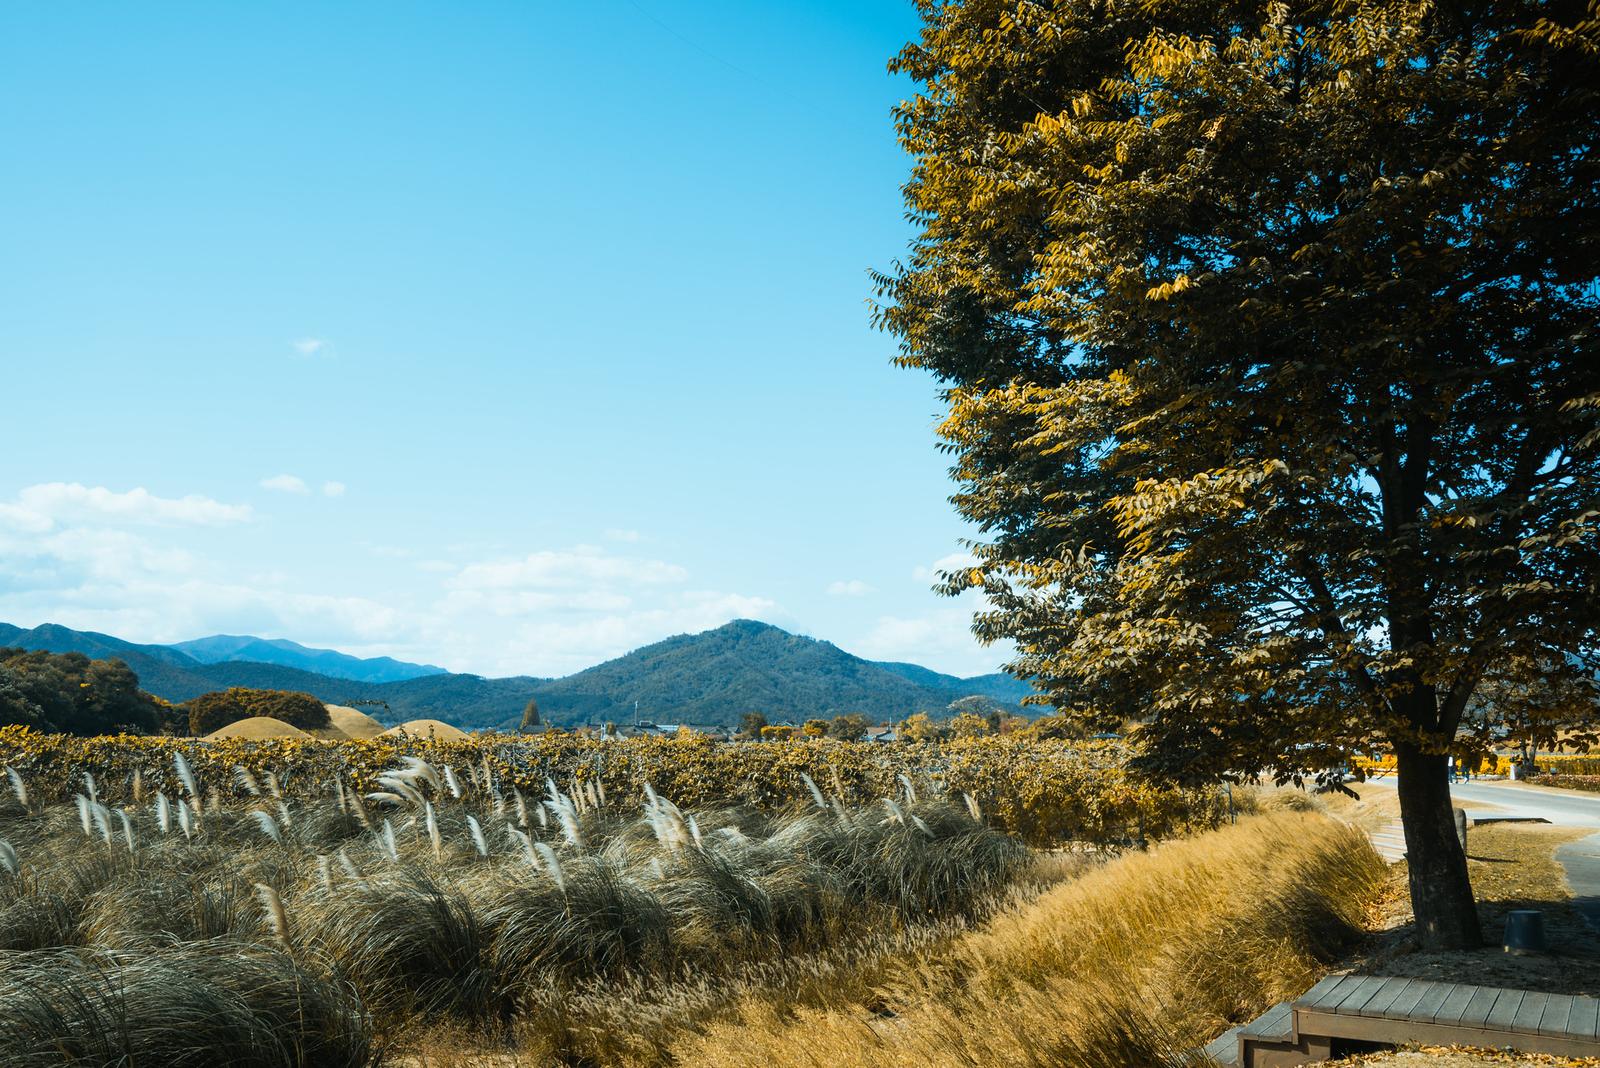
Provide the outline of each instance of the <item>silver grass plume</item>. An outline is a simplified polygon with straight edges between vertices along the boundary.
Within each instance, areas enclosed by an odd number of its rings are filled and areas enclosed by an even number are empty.
[[[525,862],[537,872],[541,867],[531,837],[521,830],[508,823],[506,829],[510,838],[521,846]]]
[[[88,798],[91,803],[98,803],[98,798],[97,789],[94,775],[89,770],[84,770],[82,773]]]
[[[92,837],[93,831],[93,820],[90,807],[91,803],[87,797],[81,793],[73,796],[79,816],[81,826],[85,837]]]
[[[194,820],[189,805],[180,802],[177,807],[179,824],[186,838],[192,838],[194,830]]]
[[[392,862],[398,862],[399,858],[398,849],[393,826],[389,818],[384,818],[382,830],[379,836],[379,847]]]
[[[221,814],[224,810],[224,803],[220,792],[215,786],[208,790],[207,799],[213,814]],[[204,815],[197,801],[197,815]]]
[[[337,806],[341,814],[349,814],[349,806],[344,786],[341,779],[336,777],[333,783]]]
[[[829,808],[825,797],[815,782],[808,773],[802,772],[800,776],[812,796],[813,800],[817,807],[825,811]]]
[[[895,800],[886,796],[882,800],[888,811],[887,822],[903,825],[905,824],[904,812]]]
[[[477,819],[469,814],[466,819],[470,835],[476,850],[481,857],[488,857],[488,847],[481,827]]]
[[[18,856],[14,848],[8,841],[0,840],[0,867],[10,876],[14,878],[20,873],[20,864]]]
[[[96,801],[91,801],[90,805],[94,823],[96,828],[101,834],[106,843],[110,844],[114,838],[110,818],[110,810],[104,805]]]
[[[135,768],[132,777],[130,788],[132,803],[137,804],[143,803],[144,798],[144,788],[142,772],[142,768]]]
[[[651,784],[647,780],[643,785],[643,789],[646,799],[646,804],[645,806],[647,810],[654,809],[658,804],[658,797]]]
[[[351,805],[351,809],[364,829],[371,830],[372,824],[364,803],[358,794],[351,790],[347,795]]]
[[[547,843],[537,841],[534,845],[545,865],[549,875],[559,891],[564,894],[566,893],[566,882],[563,869],[558,857],[554,851]]]
[[[331,862],[328,854],[317,854],[316,865],[319,883],[324,891],[332,891],[332,881]]]
[[[968,813],[975,822],[982,822],[982,814],[978,802],[972,793],[964,791],[963,796]]]
[[[694,815],[690,814],[687,818],[687,825],[692,841],[697,848],[704,849],[704,841],[697,821]]]
[[[275,843],[281,845],[283,841],[280,829],[270,813],[260,809],[252,809],[251,814],[261,831]]]
[[[442,861],[442,842],[434,809],[431,802],[425,801],[424,806],[426,831],[432,847],[436,861]]]
[[[918,816],[913,814],[910,817],[911,822],[926,836],[930,838],[934,837],[932,830],[924,820]]]
[[[172,817],[171,806],[164,792],[158,791],[155,805],[158,827],[163,835],[170,833]]]
[[[136,849],[135,838],[132,823],[126,809],[118,808],[115,813],[118,815],[128,850],[132,854]]]
[[[199,790],[197,782],[189,763],[181,751],[175,751],[174,756],[174,765],[177,776],[191,797],[199,798]]]
[[[446,786],[453,798],[460,800],[464,794],[459,780],[457,777],[453,767],[447,765],[443,770],[443,776]]]
[[[541,829],[548,829],[550,825],[548,811],[542,804],[535,807],[535,809]]]
[[[278,776],[274,771],[268,770],[264,775],[267,791],[275,798],[282,799],[282,790]]]
[[[285,829],[292,829],[293,825],[293,820],[292,815],[286,803],[280,800],[277,805],[277,809],[281,826]]]
[[[558,821],[564,838],[574,848],[583,848],[584,841],[577,820],[577,811],[571,799],[563,798],[562,803],[546,802],[546,806],[551,807],[555,816]]]
[[[596,784],[597,796],[602,807],[608,804],[605,786],[603,781],[597,779]]]
[[[528,810],[525,799],[518,788],[513,787],[513,794],[515,809],[517,816],[518,823],[525,829],[529,826]]]
[[[344,847],[340,847],[336,855],[339,865],[347,877],[356,883],[364,885],[365,881],[360,871],[348,854]]]
[[[590,807],[597,810],[602,806],[602,800],[597,789],[597,783],[593,780],[589,780],[585,785],[585,790],[590,802]]]
[[[497,819],[503,819],[506,811],[504,797],[497,791],[492,794],[492,811]]]
[[[420,808],[424,800],[423,796],[407,778],[398,774],[390,773],[378,777],[375,782],[391,794],[400,796],[401,803]],[[368,800],[389,801],[389,797],[381,796],[381,791],[367,794]]]
[[[284,944],[288,943],[289,932],[287,915],[280,896],[276,890],[268,884],[258,882],[253,885],[267,914],[268,921],[276,938]]]
[[[910,778],[904,773],[900,773],[898,777],[904,788],[907,802],[914,805],[917,801],[917,796],[916,791]]]
[[[440,777],[436,769],[427,761],[415,756],[406,756],[401,759],[405,767],[403,774],[410,778],[415,778],[419,777],[427,782],[438,792],[442,792],[444,788]]]
[[[12,790],[19,804],[25,808],[29,808],[29,795],[26,784],[19,772],[14,768],[8,765],[4,769]]]
[[[233,770],[235,779],[239,786],[252,796],[260,797],[261,791],[258,781],[248,768],[242,765],[235,765]]]

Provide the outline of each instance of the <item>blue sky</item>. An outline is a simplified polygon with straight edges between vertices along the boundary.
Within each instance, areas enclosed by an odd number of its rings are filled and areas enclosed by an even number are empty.
[[[53,621],[152,642],[242,631],[485,673],[566,673],[653,640],[748,615],[830,640],[851,651],[967,674],[995,669],[1005,656],[970,639],[970,606],[931,593],[931,571],[968,533],[950,510],[946,459],[936,451],[937,389],[928,377],[890,367],[894,340],[869,328],[867,269],[889,265],[909,238],[897,189],[909,166],[894,140],[890,108],[911,89],[884,66],[917,25],[904,2],[752,4],[606,0],[596,3],[16,4],[0,9],[0,201],[0,353],[8,402],[0,488],[0,620],[27,626]]]

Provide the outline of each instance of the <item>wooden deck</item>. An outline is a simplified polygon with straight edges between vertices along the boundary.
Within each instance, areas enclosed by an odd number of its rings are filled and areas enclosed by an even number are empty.
[[[1515,1049],[1523,1052],[1573,1056],[1600,1056],[1600,999],[1398,977],[1344,975],[1327,977],[1296,1001],[1275,1006],[1256,1020],[1213,1041],[1205,1050],[1218,1063],[1246,1068],[1285,1068],[1327,1059],[1357,1043],[1396,1045],[1405,1042]]]

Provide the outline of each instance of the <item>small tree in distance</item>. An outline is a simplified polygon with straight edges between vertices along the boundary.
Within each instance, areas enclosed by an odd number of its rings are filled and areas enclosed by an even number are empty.
[[[847,713],[836,716],[828,725],[827,732],[829,737],[843,741],[860,741],[864,739],[871,725],[867,717],[859,713]]]

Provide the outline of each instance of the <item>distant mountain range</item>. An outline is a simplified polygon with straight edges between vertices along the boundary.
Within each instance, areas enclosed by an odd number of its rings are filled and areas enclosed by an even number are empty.
[[[203,664],[244,661],[292,667],[337,678],[376,683],[399,681],[448,672],[441,667],[403,662],[388,657],[360,658],[332,650],[309,648],[287,639],[263,639],[251,636],[216,635],[209,637],[176,643],[168,647],[180,651]]]
[[[515,727],[530,696],[536,699],[545,722],[563,726],[633,721],[635,713],[648,722],[734,725],[746,712],[759,711],[776,723],[858,711],[877,721],[896,721],[916,711],[943,712],[952,701],[977,694],[1012,707],[1033,690],[1028,684],[1001,673],[961,679],[912,664],[871,662],[847,653],[828,642],[795,635],[763,622],[736,620],[708,632],[672,637],[564,678],[487,678],[384,658],[364,659],[284,641],[242,636],[217,636],[168,646],[135,644],[107,635],[48,624],[28,630],[0,623],[0,645],[122,659],[137,673],[145,690],[176,703],[228,685],[304,691],[330,703],[363,705],[387,723],[431,717],[472,729]]]

